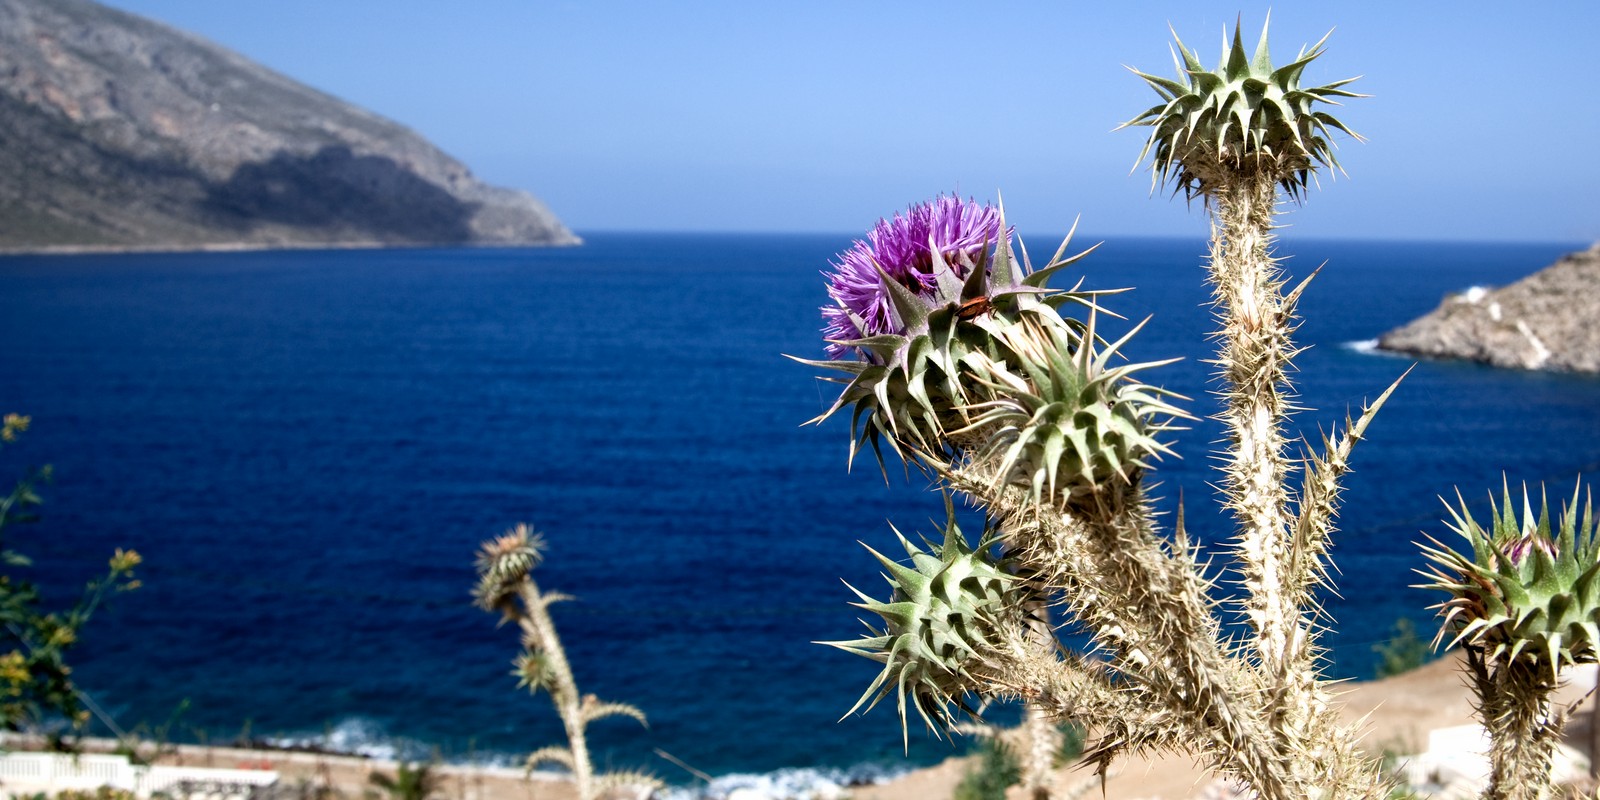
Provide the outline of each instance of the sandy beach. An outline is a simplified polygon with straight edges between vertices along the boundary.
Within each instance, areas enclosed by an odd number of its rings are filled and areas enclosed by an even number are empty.
[[[1430,730],[1473,723],[1470,698],[1455,656],[1450,656],[1408,673],[1383,680],[1348,684],[1339,699],[1346,720],[1367,720],[1363,745],[1371,752],[1415,753],[1424,749]],[[272,770],[280,772],[280,785],[293,790],[291,797],[316,798],[320,789],[331,787],[347,798],[360,798],[374,790],[368,779],[375,772],[395,773],[395,762],[352,756],[278,750],[189,745],[167,746],[159,755],[152,743],[140,754],[159,763],[180,766]],[[1213,778],[1185,756],[1172,756],[1150,759],[1132,759],[1116,764],[1104,783],[1106,800],[1174,800],[1207,796]],[[528,778],[520,769],[440,765],[439,800],[572,800],[576,796],[569,782],[551,773],[538,773]],[[856,800],[939,800],[949,797],[968,767],[968,758],[953,758],[935,766],[911,771],[885,784],[850,788],[848,795]],[[1590,752],[1592,701],[1583,699],[1596,683],[1593,667],[1575,671],[1557,697],[1564,704],[1583,701],[1565,731],[1567,743],[1580,753]],[[1091,783],[1093,795],[1101,792],[1096,775],[1068,766],[1057,776],[1060,788]],[[107,750],[115,743],[108,740],[91,740],[86,749]],[[663,765],[656,774],[676,780],[670,765]],[[755,798],[754,794],[737,793],[731,796]]]

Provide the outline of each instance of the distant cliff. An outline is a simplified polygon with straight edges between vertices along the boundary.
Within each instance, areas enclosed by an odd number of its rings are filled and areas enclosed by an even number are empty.
[[[1438,309],[1402,327],[1384,334],[1377,343],[1380,349],[1425,356],[1468,359],[1503,367],[1594,373],[1600,373],[1600,243],[1586,251],[1569,254],[1556,263],[1520,281],[1499,289],[1476,288],[1448,297]]]
[[[0,249],[270,247],[456,244],[575,244],[579,240],[539,201],[527,193],[484,185],[459,163],[405,127],[288,79],[221,47],[153,22],[84,0],[0,0]]]

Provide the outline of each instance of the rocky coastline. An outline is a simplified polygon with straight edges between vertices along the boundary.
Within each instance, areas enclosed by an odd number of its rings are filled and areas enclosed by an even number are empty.
[[[1505,368],[1600,374],[1600,273],[1600,242],[1586,250],[1568,254],[1553,264],[1517,282],[1499,288],[1475,287],[1447,296],[1437,310],[1382,335],[1376,345],[1381,350],[1429,358],[1462,359]]]

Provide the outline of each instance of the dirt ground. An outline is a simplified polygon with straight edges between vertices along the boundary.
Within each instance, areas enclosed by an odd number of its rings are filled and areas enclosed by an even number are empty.
[[[1457,659],[1451,656],[1430,663],[1419,669],[1380,681],[1348,684],[1340,699],[1343,717],[1352,723],[1366,716],[1366,733],[1361,743],[1371,752],[1417,753],[1425,749],[1429,730],[1475,723],[1472,713],[1471,696]],[[1105,784],[1104,800],[1178,800],[1203,796],[1212,778],[1190,759],[1175,756],[1150,760],[1134,759],[1115,765]],[[883,786],[863,787],[852,792],[854,800],[941,800],[949,797],[966,769],[965,759],[952,759],[936,767],[915,772]],[[1580,752],[1589,753],[1593,698],[1584,701],[1564,732],[1567,743]],[[1558,696],[1559,702],[1572,703],[1584,697],[1595,685],[1595,670],[1591,667],[1575,670]],[[1083,797],[1101,798],[1099,780],[1085,771],[1067,767],[1058,776],[1058,787],[1092,784]]]

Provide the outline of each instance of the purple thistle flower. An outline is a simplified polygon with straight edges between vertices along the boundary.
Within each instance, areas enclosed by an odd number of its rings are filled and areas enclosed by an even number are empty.
[[[1514,566],[1520,566],[1536,547],[1552,558],[1556,557],[1555,543],[1548,539],[1530,532],[1513,541],[1507,543],[1502,546],[1502,551]]]
[[[828,357],[840,360],[858,349],[836,342],[889,333],[905,333],[895,312],[878,267],[892,279],[930,301],[952,301],[958,298],[939,298],[933,256],[935,249],[960,279],[964,278],[986,248],[994,244],[1000,235],[1000,215],[996,208],[941,195],[928,203],[915,205],[890,219],[880,219],[865,241],[857,240],[831,264],[833,271],[824,273],[833,304],[822,308]]]

